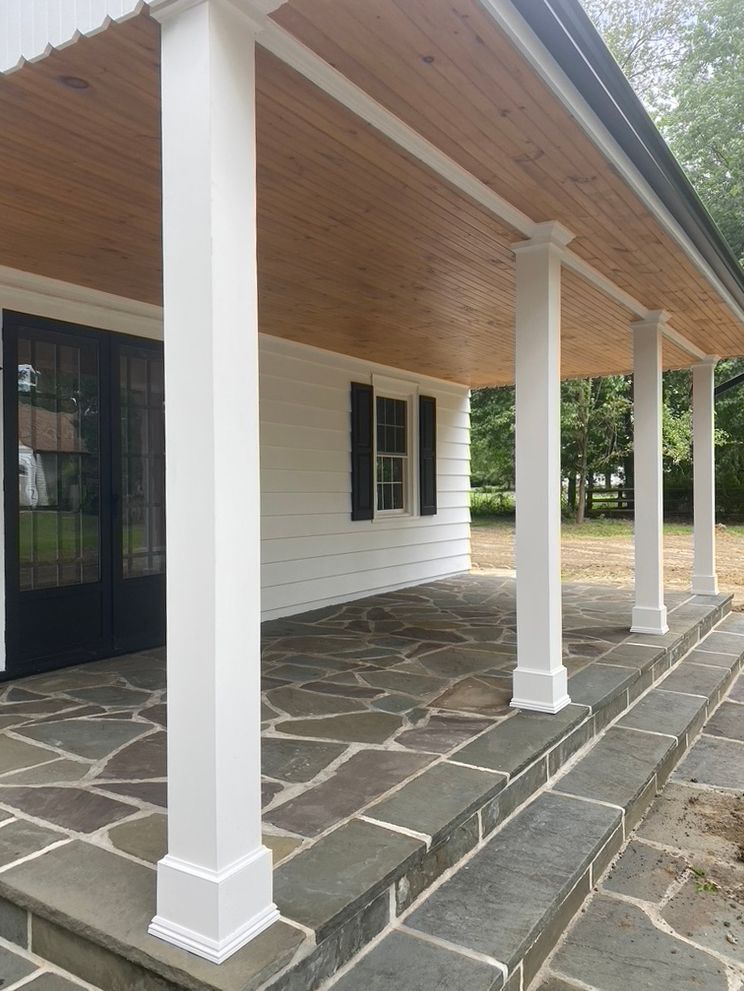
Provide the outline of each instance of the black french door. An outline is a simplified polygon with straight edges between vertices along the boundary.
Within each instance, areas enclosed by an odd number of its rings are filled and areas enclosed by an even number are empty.
[[[5,312],[3,316],[6,626],[6,673],[10,677],[163,644],[165,637],[165,505],[164,398],[162,344],[29,316]]]

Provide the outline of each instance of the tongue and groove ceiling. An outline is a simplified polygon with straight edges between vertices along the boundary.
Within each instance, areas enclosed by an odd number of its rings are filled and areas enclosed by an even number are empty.
[[[475,386],[506,383],[512,379],[514,267],[510,244],[523,238],[260,47],[257,56],[258,115],[259,313],[262,332]],[[278,23],[535,221],[559,220],[575,233],[574,251],[651,309],[668,309],[673,327],[708,353],[744,354],[744,328],[474,0],[407,0],[361,3],[356,0],[292,0],[272,15]],[[158,25],[145,13],[0,79],[0,264],[148,302],[161,303]],[[621,373],[631,368],[630,312],[569,271],[563,272],[563,375]],[[666,342],[666,367],[686,366],[691,359]]]

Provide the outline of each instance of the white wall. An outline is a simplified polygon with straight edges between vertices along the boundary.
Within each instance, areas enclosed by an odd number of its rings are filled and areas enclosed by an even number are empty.
[[[276,617],[466,571],[470,566],[469,513],[469,396],[466,388],[271,337],[260,336],[262,539],[262,608],[264,618]],[[351,522],[350,516],[350,382],[368,382],[377,374],[417,382],[421,393],[437,399],[438,513],[430,517],[408,516]]]

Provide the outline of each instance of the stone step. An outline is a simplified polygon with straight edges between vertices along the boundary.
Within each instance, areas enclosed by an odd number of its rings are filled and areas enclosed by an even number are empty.
[[[0,872],[0,937],[12,929],[42,956],[95,985],[104,977],[106,991],[172,991],[184,987],[192,991],[313,991],[394,925],[397,937],[385,936],[383,957],[401,962],[416,948],[410,969],[412,982],[445,966],[458,919],[470,925],[451,965],[453,989],[512,988],[539,963],[585,896],[592,877],[616,852],[623,840],[623,819],[639,812],[659,773],[668,773],[698,721],[700,704],[720,691],[727,671],[740,662],[733,649],[744,642],[736,618],[729,624],[730,596],[692,600],[670,612],[670,632],[660,642],[639,636],[626,639],[571,679],[572,704],[556,716],[517,712],[429,765],[396,791],[369,806],[275,869],[275,898],[284,918],[218,968],[146,935],[154,901],[154,873],[146,867],[76,840],[47,853],[41,861]],[[626,742],[634,743],[633,774],[612,773],[613,796],[605,806],[586,799],[590,781],[602,778],[587,762],[600,745],[619,762]],[[653,701],[683,700],[664,725],[667,736],[649,736],[642,725],[609,726],[657,682],[660,698],[647,694],[627,718],[641,722],[655,719]],[[482,911],[474,884],[488,878],[488,912]],[[347,987],[388,988],[363,974],[362,982]],[[363,968],[379,957],[375,950],[358,963]]]
[[[724,620],[641,697],[532,800],[492,834],[444,883],[419,901],[398,920],[396,928],[332,985],[333,991],[378,991],[394,985],[398,991],[421,991],[432,986],[428,968],[436,961],[441,986],[525,991],[589,893],[698,734],[743,664],[744,656],[744,623],[739,616]],[[739,744],[729,744],[735,751],[729,759],[723,751],[728,733],[742,734],[740,713],[720,708],[705,730],[721,737],[714,755],[708,755],[703,735],[684,766],[687,774],[702,766],[729,761],[720,776],[744,783],[744,770],[731,779],[733,763],[740,755]],[[477,741],[466,748],[482,759],[493,751]],[[612,684],[610,678],[591,681],[598,692]],[[634,653],[621,647],[624,660]],[[617,679],[623,692],[631,687]]]

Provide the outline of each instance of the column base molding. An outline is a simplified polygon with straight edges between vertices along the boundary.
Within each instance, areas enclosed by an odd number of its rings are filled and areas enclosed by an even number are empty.
[[[693,575],[691,589],[694,594],[705,595],[717,595],[719,590],[717,575]]]
[[[217,964],[221,963],[277,920],[280,914],[272,901],[272,859],[270,850],[262,846],[223,871],[212,871],[167,855],[157,864],[158,912],[147,929],[150,934]]]
[[[567,688],[567,669],[561,666],[551,671],[543,671],[517,667],[513,674],[513,685],[514,695],[509,705],[517,709],[555,714],[571,703]]]
[[[631,633],[654,635],[664,635],[669,631],[666,606],[656,607],[643,607],[637,606],[633,608],[632,615]]]

